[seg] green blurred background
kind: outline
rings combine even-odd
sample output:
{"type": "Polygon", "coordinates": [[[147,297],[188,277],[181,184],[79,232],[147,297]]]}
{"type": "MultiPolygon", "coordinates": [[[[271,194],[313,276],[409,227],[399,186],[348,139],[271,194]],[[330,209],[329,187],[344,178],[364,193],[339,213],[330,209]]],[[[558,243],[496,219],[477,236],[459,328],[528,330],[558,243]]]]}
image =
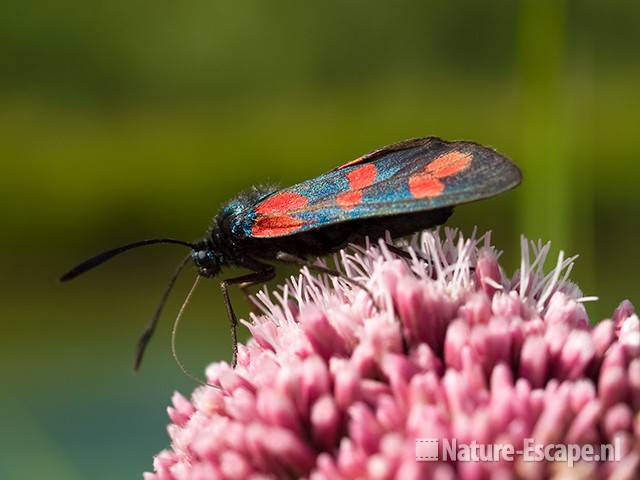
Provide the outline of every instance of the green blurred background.
{"type": "MultiPolygon", "coordinates": [[[[72,480],[137,478],[151,466],[152,455],[167,445],[165,407],[174,388],[188,393],[194,385],[180,374],[169,354],[169,324],[193,276],[187,274],[179,284],[139,375],[130,372],[134,342],[183,250],[172,246],[155,247],[129,254],[62,288],[54,279],[75,262],[102,249],[143,238],[166,235],[187,239],[198,238],[221,203],[255,182],[273,181],[286,185],[316,175],[373,148],[408,137],[428,135],[475,140],[493,146],[512,157],[524,170],[524,184],[516,191],[488,201],[460,208],[449,223],[465,228],[492,229],[510,268],[518,262],[518,234],[551,240],[557,248],[582,255],[573,274],[586,294],[600,295],[600,301],[587,307],[594,320],[606,317],[623,297],[638,301],[639,165],[640,1],[468,1],[324,2],[266,1],[224,2],[113,1],[107,2],[4,0],[0,14],[0,160],[2,357],[0,479],[40,478],[72,480]]],[[[179,347],[186,365],[199,372],[208,361],[230,357],[228,335],[217,283],[202,283],[179,334],[179,347]]],[[[235,305],[246,314],[241,297],[235,294],[235,305]]]]}

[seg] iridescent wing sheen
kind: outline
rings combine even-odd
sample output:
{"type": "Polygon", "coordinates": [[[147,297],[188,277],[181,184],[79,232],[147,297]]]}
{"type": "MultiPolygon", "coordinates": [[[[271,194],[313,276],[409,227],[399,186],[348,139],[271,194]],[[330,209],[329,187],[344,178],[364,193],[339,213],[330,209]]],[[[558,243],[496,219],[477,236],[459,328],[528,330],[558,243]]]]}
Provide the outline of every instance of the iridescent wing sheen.
{"type": "Polygon", "coordinates": [[[426,211],[473,201],[493,196],[517,186],[521,180],[521,173],[517,166],[494,150],[475,143],[462,141],[449,142],[433,137],[409,140],[388,146],[358,158],[320,176],[276,192],[262,199],[253,207],[237,214],[228,221],[233,234],[245,238],[270,238],[287,236],[339,223],[378,217],[383,221],[385,216],[426,211]]]}

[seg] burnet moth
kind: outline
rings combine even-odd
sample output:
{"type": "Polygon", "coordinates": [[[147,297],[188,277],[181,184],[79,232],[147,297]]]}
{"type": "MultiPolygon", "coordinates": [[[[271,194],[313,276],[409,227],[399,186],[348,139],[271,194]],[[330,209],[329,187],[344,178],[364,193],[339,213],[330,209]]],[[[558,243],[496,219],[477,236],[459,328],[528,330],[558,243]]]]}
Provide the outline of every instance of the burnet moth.
{"type": "MultiPolygon", "coordinates": [[[[266,282],[273,278],[275,270],[271,262],[299,263],[332,275],[342,274],[308,263],[305,258],[329,254],[351,243],[360,243],[367,237],[377,238],[388,233],[395,238],[444,223],[452,213],[454,206],[490,197],[514,188],[521,182],[521,172],[517,166],[493,149],[472,142],[462,141],[450,142],[434,137],[407,140],[378,149],[314,178],[284,189],[267,186],[256,186],[229,201],[214,218],[205,238],[194,243],[167,238],[161,238],[139,241],[104,252],[81,263],[63,275],[60,280],[68,281],[126,251],[136,248],[161,243],[180,245],[191,249],[171,278],[154,313],[138,341],[134,369],[138,370],[145,349],[154,332],[163,307],[180,272],[192,260],[200,277],[214,278],[225,266],[245,267],[250,273],[221,281],[221,288],[231,327],[234,366],[237,352],[237,320],[228,295],[229,285],[238,285],[246,292],[247,287],[266,282]]],[[[359,287],[366,288],[352,280],[346,279],[359,287]]]]}

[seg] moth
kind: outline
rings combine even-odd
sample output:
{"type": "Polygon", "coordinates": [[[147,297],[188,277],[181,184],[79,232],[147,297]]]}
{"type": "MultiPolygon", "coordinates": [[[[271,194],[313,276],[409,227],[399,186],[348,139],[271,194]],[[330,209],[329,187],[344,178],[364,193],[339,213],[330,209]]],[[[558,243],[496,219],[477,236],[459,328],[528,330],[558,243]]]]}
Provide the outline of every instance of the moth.
{"type": "MultiPolygon", "coordinates": [[[[128,250],[160,243],[182,245],[190,250],[171,278],[154,313],[138,342],[133,369],[138,370],[145,350],[154,332],[163,307],[178,276],[191,260],[201,277],[214,278],[227,266],[243,267],[250,273],[221,281],[221,289],[231,328],[234,366],[237,352],[237,319],[228,294],[229,286],[238,284],[244,291],[251,286],[269,281],[275,274],[274,263],[285,262],[311,266],[307,258],[329,254],[351,243],[361,243],[366,237],[377,238],[389,233],[393,239],[445,223],[455,206],[494,196],[518,186],[522,177],[519,167],[491,148],[467,141],[446,141],[436,137],[426,137],[407,140],[383,147],[355,159],[319,176],[284,189],[268,186],[256,186],[230,200],[215,216],[205,237],[195,243],[169,238],[158,238],[134,242],[99,254],[79,264],[63,275],[60,280],[68,281],[128,250]]],[[[325,268],[325,273],[341,275],[325,268]]]]}

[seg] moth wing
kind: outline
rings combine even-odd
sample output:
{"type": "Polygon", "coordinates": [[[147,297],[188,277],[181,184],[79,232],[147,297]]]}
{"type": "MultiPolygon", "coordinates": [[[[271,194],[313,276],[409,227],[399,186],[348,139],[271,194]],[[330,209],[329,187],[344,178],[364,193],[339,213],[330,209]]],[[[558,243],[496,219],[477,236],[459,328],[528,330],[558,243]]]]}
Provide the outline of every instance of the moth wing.
{"type": "Polygon", "coordinates": [[[263,199],[253,207],[229,220],[233,234],[248,238],[273,238],[291,235],[349,221],[426,211],[469,202],[493,196],[517,186],[521,180],[521,173],[517,166],[493,149],[470,142],[447,142],[434,137],[401,142],[375,151],[317,177],[276,192],[263,199]]]}

